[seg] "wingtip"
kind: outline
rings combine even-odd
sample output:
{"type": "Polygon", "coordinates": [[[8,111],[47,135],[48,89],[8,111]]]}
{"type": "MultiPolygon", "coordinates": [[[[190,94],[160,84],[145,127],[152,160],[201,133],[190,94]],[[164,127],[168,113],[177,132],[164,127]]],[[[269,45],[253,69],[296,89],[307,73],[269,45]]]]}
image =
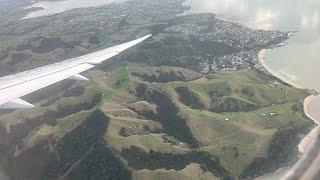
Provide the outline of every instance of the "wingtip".
{"type": "Polygon", "coordinates": [[[153,35],[151,34],[144,36],[141,38],[139,39],[142,41],[143,41],[151,37],[153,35]]]}

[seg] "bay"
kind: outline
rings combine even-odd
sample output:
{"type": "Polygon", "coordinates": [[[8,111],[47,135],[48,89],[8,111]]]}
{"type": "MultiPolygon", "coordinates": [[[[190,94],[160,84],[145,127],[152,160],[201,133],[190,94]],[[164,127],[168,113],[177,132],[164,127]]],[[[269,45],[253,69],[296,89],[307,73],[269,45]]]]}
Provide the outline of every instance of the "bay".
{"type": "MultiPolygon", "coordinates": [[[[186,14],[209,12],[217,14],[219,18],[243,24],[253,28],[270,30],[293,31],[297,31],[286,43],[286,45],[278,48],[266,51],[264,59],[265,63],[272,71],[274,75],[285,81],[298,87],[310,89],[320,92],[320,58],[319,54],[320,46],[320,0],[280,0],[282,1],[274,0],[188,0],[184,3],[192,8],[186,14]]],[[[320,97],[314,97],[308,105],[308,112],[311,117],[320,121],[320,97]]]]}
{"type": "Polygon", "coordinates": [[[106,5],[113,3],[125,2],[124,1],[126,0],[58,0],[54,1],[44,1],[33,3],[31,6],[25,7],[25,9],[38,8],[38,10],[32,11],[26,15],[23,19],[27,19],[39,17],[43,16],[47,16],[55,14],[64,12],[70,10],[80,8],[92,7],[96,7],[106,5]]]}

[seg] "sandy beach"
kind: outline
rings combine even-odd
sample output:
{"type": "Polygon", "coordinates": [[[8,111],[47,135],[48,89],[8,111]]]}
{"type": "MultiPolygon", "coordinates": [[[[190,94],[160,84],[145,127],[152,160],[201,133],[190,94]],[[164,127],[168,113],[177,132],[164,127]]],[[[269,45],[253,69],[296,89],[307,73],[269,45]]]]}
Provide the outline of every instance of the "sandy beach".
{"type": "MultiPolygon", "coordinates": [[[[307,134],[300,142],[298,148],[299,148],[299,152],[303,154],[308,146],[317,136],[320,132],[320,119],[316,119],[311,116],[309,112],[308,107],[309,103],[317,96],[311,95],[304,99],[303,106],[304,114],[309,118],[315,122],[318,126],[316,127],[307,134]]],[[[272,71],[272,69],[267,66],[265,62],[265,57],[266,49],[262,49],[258,54],[258,58],[259,62],[267,71],[269,73],[276,77],[280,78],[277,74],[276,72],[272,71]]],[[[295,84],[289,83],[294,87],[300,89],[305,89],[295,84]]]]}
{"type": "MultiPolygon", "coordinates": [[[[265,61],[265,57],[266,49],[262,49],[258,54],[258,58],[259,62],[260,63],[262,67],[266,69],[268,73],[276,77],[281,79],[276,72],[275,72],[270,68],[266,65],[265,61]]],[[[309,102],[313,100],[317,96],[311,95],[304,99],[303,105],[303,109],[306,116],[312,120],[317,124],[320,125],[320,119],[316,119],[311,116],[308,109],[309,102]]],[[[306,89],[302,87],[295,84],[293,84],[289,82],[286,83],[288,83],[294,87],[300,89],[306,89]]],[[[285,79],[284,81],[286,82],[285,79]]]]}
{"type": "MultiPolygon", "coordinates": [[[[297,169],[305,167],[305,164],[310,162],[305,160],[312,157],[308,154],[312,153],[312,149],[318,148],[315,146],[317,138],[320,133],[320,119],[313,118],[311,114],[310,114],[308,106],[313,99],[317,97],[318,96],[311,95],[307,97],[306,97],[303,102],[303,110],[305,115],[309,118],[314,121],[314,123],[318,125],[307,134],[299,143],[298,147],[299,151],[302,155],[302,157],[294,166],[284,173],[286,175],[282,176],[282,179],[289,179],[286,177],[290,177],[293,176],[294,178],[295,173],[294,173],[297,169]]],[[[266,65],[265,61],[265,57],[266,49],[264,49],[259,52],[258,57],[259,62],[263,68],[264,68],[268,71],[267,72],[276,77],[281,79],[278,74],[266,65]]],[[[293,87],[300,89],[306,89],[297,85],[290,83],[293,87]]]]}
{"type": "MultiPolygon", "coordinates": [[[[258,58],[259,62],[260,63],[262,67],[266,69],[268,73],[282,80],[280,76],[279,78],[279,75],[266,65],[265,61],[265,57],[266,49],[262,49],[258,54],[258,58]]],[[[317,124],[320,125],[320,119],[316,119],[311,116],[308,109],[309,102],[313,100],[317,96],[311,95],[304,99],[303,105],[303,109],[306,116],[312,120],[317,124]]],[[[284,80],[283,81],[289,84],[298,89],[306,89],[300,86],[284,80]]]]}
{"type": "Polygon", "coordinates": [[[305,138],[303,138],[299,144],[298,149],[299,147],[299,152],[303,154],[308,147],[311,143],[312,141],[316,140],[318,135],[319,135],[320,131],[320,120],[312,117],[309,112],[308,106],[310,103],[316,96],[312,95],[307,97],[304,100],[303,106],[305,115],[309,118],[313,120],[318,126],[316,127],[307,134],[305,138]]]}
{"type": "Polygon", "coordinates": [[[320,131],[320,126],[317,126],[307,134],[300,142],[298,146],[299,152],[302,154],[304,154],[309,147],[312,142],[316,140],[316,138],[320,131]]]}
{"type": "Polygon", "coordinates": [[[260,64],[263,68],[267,70],[268,73],[278,78],[294,87],[298,89],[306,89],[298,85],[291,82],[288,82],[279,76],[279,74],[275,72],[270,68],[269,68],[265,62],[265,54],[267,50],[268,49],[262,49],[258,54],[258,59],[260,64]]]}
{"type": "Polygon", "coordinates": [[[311,116],[309,110],[308,105],[309,107],[310,102],[315,98],[318,96],[310,95],[312,96],[308,96],[306,99],[305,97],[303,105],[304,107],[304,112],[308,118],[312,119],[316,124],[320,125],[320,119],[317,119],[311,116]]]}

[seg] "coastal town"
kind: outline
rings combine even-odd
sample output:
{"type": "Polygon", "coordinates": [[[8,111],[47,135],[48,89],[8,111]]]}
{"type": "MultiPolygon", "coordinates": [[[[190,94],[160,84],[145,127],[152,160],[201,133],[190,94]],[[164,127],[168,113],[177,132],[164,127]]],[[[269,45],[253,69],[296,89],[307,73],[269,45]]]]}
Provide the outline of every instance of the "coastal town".
{"type": "Polygon", "coordinates": [[[202,41],[211,41],[216,42],[217,46],[223,46],[230,52],[227,54],[219,55],[219,49],[212,49],[213,53],[209,53],[205,56],[200,57],[194,56],[194,59],[199,60],[203,63],[200,64],[203,73],[222,71],[232,71],[242,69],[249,69],[254,68],[264,72],[265,70],[260,64],[257,57],[258,51],[265,48],[272,48],[277,46],[285,40],[289,38],[289,33],[277,31],[269,31],[249,28],[235,23],[232,23],[217,19],[215,19],[209,24],[186,23],[173,26],[166,29],[167,32],[183,34],[189,36],[194,36],[198,38],[202,41]]]}
{"type": "Polygon", "coordinates": [[[209,24],[185,23],[170,27],[166,29],[167,31],[178,32],[184,34],[198,37],[202,40],[214,40],[218,42],[224,43],[231,47],[243,48],[244,50],[248,49],[259,48],[264,48],[277,42],[281,43],[284,40],[288,38],[288,33],[277,31],[271,31],[256,29],[249,28],[245,26],[242,26],[236,23],[227,22],[223,20],[215,19],[209,24]]]}
{"type": "MultiPolygon", "coordinates": [[[[183,15],[184,11],[192,7],[186,7],[183,0],[130,0],[119,3],[75,9],[42,17],[27,15],[43,8],[23,9],[33,3],[26,0],[18,0],[24,4],[11,13],[12,5],[1,9],[0,14],[0,75],[7,75],[96,51],[151,34],[150,38],[134,48],[118,55],[115,59],[104,64],[100,64],[94,69],[83,74],[91,80],[87,82],[66,81],[24,99],[36,105],[35,109],[0,112],[0,129],[5,141],[1,141],[0,156],[0,180],[2,174],[17,179],[27,177],[33,179],[104,179],[177,179],[253,179],[290,166],[304,153],[306,170],[311,163],[311,169],[319,168],[320,161],[318,137],[320,126],[306,136],[307,131],[313,128],[311,105],[319,97],[317,92],[293,85],[280,79],[264,62],[264,50],[286,45],[285,40],[291,37],[291,32],[271,31],[250,28],[239,24],[218,19],[216,15],[211,13],[191,14],[183,15]],[[303,136],[306,141],[299,148],[298,153],[297,145],[303,136]],[[317,144],[308,153],[308,148],[313,144],[317,144]]],[[[304,173],[293,168],[294,175],[300,176],[304,173]]]]}
{"type": "Polygon", "coordinates": [[[261,69],[263,72],[263,69],[258,62],[258,59],[252,55],[255,51],[247,51],[243,52],[217,57],[216,56],[210,64],[207,62],[200,64],[203,68],[202,72],[206,74],[211,72],[226,71],[235,71],[241,69],[252,69],[250,68],[254,67],[257,69],[261,69]]]}

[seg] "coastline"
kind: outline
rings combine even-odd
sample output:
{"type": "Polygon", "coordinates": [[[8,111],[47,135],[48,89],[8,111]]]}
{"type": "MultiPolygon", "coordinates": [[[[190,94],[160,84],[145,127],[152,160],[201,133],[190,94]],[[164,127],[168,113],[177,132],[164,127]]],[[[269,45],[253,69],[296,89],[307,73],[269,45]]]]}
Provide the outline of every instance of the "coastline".
{"type": "Polygon", "coordinates": [[[304,154],[308,148],[311,143],[316,139],[320,132],[320,120],[316,119],[310,115],[310,113],[308,109],[310,102],[310,101],[314,100],[312,99],[317,97],[318,96],[310,95],[304,99],[303,105],[303,109],[304,113],[309,119],[313,120],[316,125],[317,123],[317,126],[310,131],[300,142],[298,146],[299,150],[300,153],[304,154]]]}
{"type": "MultiPolygon", "coordinates": [[[[303,113],[317,125],[317,126],[310,131],[300,142],[298,146],[299,151],[302,155],[303,154],[307,153],[307,149],[309,149],[309,145],[313,144],[312,142],[314,141],[319,133],[320,125],[320,119],[315,119],[310,113],[308,108],[311,101],[318,96],[312,95],[305,97],[303,101],[303,113]]],[[[270,68],[266,65],[265,60],[265,55],[266,49],[262,49],[258,54],[258,60],[260,64],[268,73],[277,78],[279,78],[275,72],[270,68]]],[[[283,80],[284,82],[289,84],[294,87],[298,89],[306,89],[302,87],[292,83],[287,82],[283,80]]]]}
{"type": "MultiPolygon", "coordinates": [[[[301,168],[308,168],[309,164],[305,162],[305,158],[311,158],[315,157],[311,155],[311,149],[317,148],[316,141],[317,137],[320,133],[320,118],[311,115],[314,111],[309,107],[313,107],[311,103],[315,98],[320,96],[315,95],[317,92],[315,94],[311,95],[301,98],[301,111],[303,110],[302,114],[306,117],[314,122],[315,126],[314,128],[310,129],[309,128],[305,131],[306,133],[304,137],[301,136],[302,138],[299,143],[298,148],[301,155],[296,163],[291,167],[284,167],[279,169],[275,172],[269,173],[265,176],[273,176],[267,178],[261,177],[261,180],[264,179],[288,179],[288,174],[296,174],[292,172],[294,172],[296,167],[301,168]]],[[[271,77],[280,81],[285,84],[297,89],[306,90],[307,88],[296,84],[292,82],[288,79],[281,77],[281,74],[275,71],[268,67],[265,61],[265,54],[268,49],[262,49],[258,54],[258,59],[259,63],[264,70],[263,73],[267,74],[271,77]]],[[[290,38],[297,32],[302,28],[297,26],[293,29],[291,27],[288,31],[288,38],[290,38]]],[[[230,21],[230,19],[226,19],[223,15],[217,14],[216,18],[221,19],[226,21],[230,21]]],[[[185,2],[189,2],[189,0],[185,0],[185,2]]],[[[231,22],[235,22],[232,19],[231,22]]],[[[246,24],[245,22],[240,24],[246,24]]],[[[260,180],[260,178],[256,178],[258,179],[260,180]]],[[[319,155],[320,158],[320,152],[319,155]]]]}
{"type": "Polygon", "coordinates": [[[312,120],[318,125],[320,125],[320,119],[316,119],[313,117],[312,116],[309,111],[308,108],[310,103],[313,99],[317,97],[318,96],[312,95],[309,96],[304,99],[303,107],[305,115],[312,120]]]}
{"type": "Polygon", "coordinates": [[[260,65],[270,74],[274,77],[282,81],[287,84],[289,84],[289,85],[298,89],[306,89],[298,85],[291,82],[288,82],[282,79],[278,76],[276,72],[275,72],[270,68],[269,68],[265,62],[265,54],[267,49],[263,49],[259,51],[258,56],[258,60],[260,65]]]}
{"type": "MultiPolygon", "coordinates": [[[[286,83],[287,83],[294,87],[298,89],[306,89],[298,85],[294,84],[290,82],[287,82],[278,77],[278,75],[270,68],[269,68],[265,62],[265,53],[267,49],[262,49],[258,54],[258,60],[260,64],[268,73],[277,78],[278,78],[286,83]]],[[[308,108],[309,104],[309,102],[314,99],[312,98],[318,97],[314,95],[308,95],[303,101],[303,111],[306,116],[310,119],[316,123],[314,124],[320,125],[320,120],[318,120],[312,117],[311,113],[310,115],[308,108]]]]}

